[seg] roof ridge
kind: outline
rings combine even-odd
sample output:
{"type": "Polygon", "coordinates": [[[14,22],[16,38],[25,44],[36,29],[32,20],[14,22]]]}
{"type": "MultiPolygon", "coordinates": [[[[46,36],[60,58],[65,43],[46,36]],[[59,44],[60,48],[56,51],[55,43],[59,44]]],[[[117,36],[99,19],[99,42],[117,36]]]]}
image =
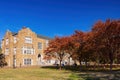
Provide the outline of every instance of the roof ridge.
{"type": "Polygon", "coordinates": [[[51,40],[52,38],[39,34],[37,34],[37,37],[40,38],[51,40]]]}

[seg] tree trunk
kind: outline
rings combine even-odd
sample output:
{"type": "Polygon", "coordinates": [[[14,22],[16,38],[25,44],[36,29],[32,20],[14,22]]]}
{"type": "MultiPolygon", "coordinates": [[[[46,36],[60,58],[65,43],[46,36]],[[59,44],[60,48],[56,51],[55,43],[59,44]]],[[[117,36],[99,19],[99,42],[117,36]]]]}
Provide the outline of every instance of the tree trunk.
{"type": "Polygon", "coordinates": [[[69,59],[68,65],[70,66],[70,57],[68,57],[69,59]]]}
{"type": "Polygon", "coordinates": [[[82,71],[82,66],[81,61],[79,61],[80,65],[80,71],[82,71]]]}
{"type": "Polygon", "coordinates": [[[60,60],[60,64],[59,69],[61,70],[62,69],[61,64],[62,60],[60,60]]]}
{"type": "Polygon", "coordinates": [[[104,62],[103,67],[104,71],[106,67],[106,66],[104,62]]]}
{"type": "Polygon", "coordinates": [[[113,60],[110,60],[110,71],[112,71],[112,68],[113,60]]]}
{"type": "Polygon", "coordinates": [[[85,65],[87,69],[87,61],[85,61],[85,65]]]}
{"type": "Polygon", "coordinates": [[[109,54],[110,62],[110,71],[112,71],[112,70],[113,58],[112,53],[109,54]]]}
{"type": "Polygon", "coordinates": [[[96,62],[93,64],[94,66],[93,70],[97,69],[96,68],[96,62]]]}

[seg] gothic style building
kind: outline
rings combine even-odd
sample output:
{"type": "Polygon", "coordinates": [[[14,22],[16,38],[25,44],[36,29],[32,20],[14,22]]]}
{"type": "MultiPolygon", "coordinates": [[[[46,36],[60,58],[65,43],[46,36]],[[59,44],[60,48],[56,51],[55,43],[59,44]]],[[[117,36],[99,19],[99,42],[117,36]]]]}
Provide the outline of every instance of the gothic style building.
{"type": "MultiPolygon", "coordinates": [[[[28,28],[24,28],[26,27],[22,28],[19,32],[18,30],[18,33],[14,33],[10,31],[7,31],[2,41],[1,48],[2,46],[2,53],[6,54],[5,55],[5,58],[7,63],[9,67],[13,67],[12,66],[14,67],[29,66],[39,65],[43,63],[43,64],[45,63],[44,56],[44,51],[48,45],[49,41],[52,38],[50,38],[43,36],[39,35],[32,31],[28,28]]],[[[51,62],[50,60],[49,63],[51,62]]]]}

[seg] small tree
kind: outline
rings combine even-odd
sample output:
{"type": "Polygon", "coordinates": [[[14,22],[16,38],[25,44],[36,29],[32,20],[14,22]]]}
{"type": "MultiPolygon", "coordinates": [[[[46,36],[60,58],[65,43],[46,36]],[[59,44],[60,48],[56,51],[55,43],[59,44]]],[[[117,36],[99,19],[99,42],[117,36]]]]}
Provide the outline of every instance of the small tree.
{"type": "Polygon", "coordinates": [[[65,38],[66,39],[65,37],[59,38],[61,37],[55,37],[54,39],[50,41],[49,46],[44,52],[46,53],[46,56],[51,57],[58,59],[60,63],[59,62],[60,65],[59,66],[61,71],[61,63],[66,55],[67,55],[66,50],[66,46],[65,48],[66,42],[65,38]]]}
{"type": "Polygon", "coordinates": [[[3,67],[7,65],[7,62],[5,60],[5,55],[4,54],[0,54],[0,67],[3,67]]]}
{"type": "Polygon", "coordinates": [[[83,59],[83,54],[84,56],[83,51],[83,49],[85,44],[84,40],[84,36],[85,36],[84,32],[80,31],[75,31],[75,33],[71,36],[73,37],[72,40],[73,44],[74,42],[73,47],[74,45],[73,53],[75,53],[71,56],[78,61],[79,61],[80,67],[80,71],[82,68],[82,64],[81,63],[83,59]]]}
{"type": "Polygon", "coordinates": [[[0,67],[3,67],[7,65],[7,62],[5,60],[5,56],[6,55],[2,54],[2,49],[0,47],[0,67]]]}

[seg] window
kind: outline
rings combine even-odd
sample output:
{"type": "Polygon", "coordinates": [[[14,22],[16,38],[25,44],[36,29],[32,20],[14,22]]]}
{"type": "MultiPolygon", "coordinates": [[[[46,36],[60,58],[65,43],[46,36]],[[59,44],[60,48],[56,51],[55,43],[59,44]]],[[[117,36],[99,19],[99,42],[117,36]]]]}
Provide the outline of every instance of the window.
{"type": "Polygon", "coordinates": [[[8,55],[9,53],[9,49],[7,47],[5,50],[5,55],[8,55]]]}
{"type": "Polygon", "coordinates": [[[17,42],[17,38],[15,36],[14,38],[14,43],[16,43],[17,42]]]}
{"type": "Polygon", "coordinates": [[[25,43],[30,43],[31,45],[32,41],[32,38],[30,37],[25,37],[25,43]]]}
{"type": "Polygon", "coordinates": [[[6,42],[6,46],[9,42],[9,39],[7,37],[6,42]]]}
{"type": "Polygon", "coordinates": [[[28,47],[23,47],[22,50],[23,50],[23,54],[34,54],[34,48],[28,47]]]}
{"type": "Polygon", "coordinates": [[[32,64],[32,60],[30,59],[24,59],[24,65],[31,65],[32,64]]]}
{"type": "Polygon", "coordinates": [[[48,47],[48,45],[49,41],[47,39],[46,41],[46,47],[48,47]]]}
{"type": "Polygon", "coordinates": [[[32,49],[28,47],[27,50],[27,54],[31,54],[32,53],[32,49]]]}
{"type": "Polygon", "coordinates": [[[16,54],[16,46],[14,49],[14,54],[16,54]]]}
{"type": "Polygon", "coordinates": [[[47,63],[51,63],[51,60],[47,60],[47,63]]]}
{"type": "Polygon", "coordinates": [[[38,42],[38,49],[42,49],[42,43],[40,42],[38,42]]]}

